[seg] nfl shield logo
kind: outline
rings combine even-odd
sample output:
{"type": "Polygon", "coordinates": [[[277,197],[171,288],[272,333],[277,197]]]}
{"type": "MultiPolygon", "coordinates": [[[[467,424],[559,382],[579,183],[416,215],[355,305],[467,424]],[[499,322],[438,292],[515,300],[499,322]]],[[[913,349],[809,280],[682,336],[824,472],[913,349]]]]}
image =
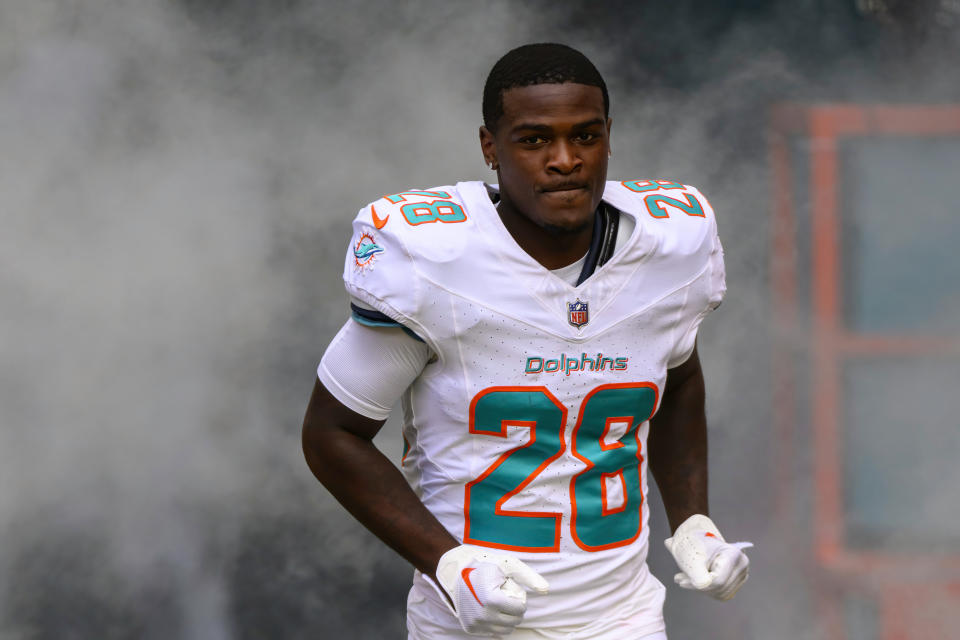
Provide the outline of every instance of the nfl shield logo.
{"type": "Polygon", "coordinates": [[[588,303],[582,301],[578,299],[573,303],[567,303],[568,311],[568,322],[579,329],[584,325],[588,323],[588,303]]]}

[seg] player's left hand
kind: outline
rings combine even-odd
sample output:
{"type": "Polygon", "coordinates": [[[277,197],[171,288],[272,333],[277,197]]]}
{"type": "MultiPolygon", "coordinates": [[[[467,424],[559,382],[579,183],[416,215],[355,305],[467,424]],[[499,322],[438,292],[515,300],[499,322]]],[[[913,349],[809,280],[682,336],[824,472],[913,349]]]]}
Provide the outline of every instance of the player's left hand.
{"type": "Polygon", "coordinates": [[[727,543],[711,519],[704,515],[696,514],[687,519],[678,527],[673,536],[663,541],[682,571],[674,576],[674,580],[680,587],[706,593],[717,599],[725,601],[732,598],[749,577],[749,559],[742,550],[754,546],[749,542],[727,543]]]}

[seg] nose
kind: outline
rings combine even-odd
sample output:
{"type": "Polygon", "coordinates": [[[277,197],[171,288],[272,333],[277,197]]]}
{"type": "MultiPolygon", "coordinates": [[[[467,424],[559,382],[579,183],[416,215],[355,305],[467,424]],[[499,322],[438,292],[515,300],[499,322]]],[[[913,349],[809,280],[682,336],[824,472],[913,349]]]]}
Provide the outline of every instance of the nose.
{"type": "Polygon", "coordinates": [[[564,139],[557,139],[551,147],[551,152],[548,159],[547,168],[548,172],[553,172],[565,175],[571,173],[581,166],[582,161],[573,145],[568,141],[564,139]]]}

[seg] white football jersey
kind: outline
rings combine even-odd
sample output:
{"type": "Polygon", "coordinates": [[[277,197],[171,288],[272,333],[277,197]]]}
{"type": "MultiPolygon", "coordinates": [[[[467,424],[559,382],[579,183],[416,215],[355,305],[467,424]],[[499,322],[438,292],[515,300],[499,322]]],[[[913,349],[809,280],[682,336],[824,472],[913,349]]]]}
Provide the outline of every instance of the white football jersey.
{"type": "Polygon", "coordinates": [[[689,357],[701,319],[721,302],[725,289],[723,260],[712,209],[696,188],[664,180],[607,182],[603,200],[636,221],[631,236],[609,261],[576,288],[556,276],[523,251],[505,229],[482,181],[389,195],[359,211],[343,276],[350,295],[406,327],[426,342],[437,356],[403,395],[404,474],[424,504],[458,540],[514,554],[550,581],[549,595],[530,595],[522,627],[545,628],[581,626],[602,618],[628,600],[641,601],[655,590],[662,599],[662,586],[647,572],[648,526],[646,443],[650,420],[659,404],[668,369],[689,357]]]}

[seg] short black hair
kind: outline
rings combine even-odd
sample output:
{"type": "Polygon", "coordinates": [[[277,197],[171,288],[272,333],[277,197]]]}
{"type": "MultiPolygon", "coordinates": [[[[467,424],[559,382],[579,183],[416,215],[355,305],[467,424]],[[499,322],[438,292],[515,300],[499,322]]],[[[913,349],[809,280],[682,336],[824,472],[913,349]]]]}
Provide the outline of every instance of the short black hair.
{"type": "Polygon", "coordinates": [[[585,55],[569,46],[557,43],[537,43],[520,46],[508,52],[497,61],[489,73],[484,87],[482,106],[484,125],[492,132],[503,114],[503,92],[509,89],[540,84],[558,84],[569,82],[599,87],[602,91],[605,116],[609,116],[609,98],[606,84],[596,68],[585,55]]]}

